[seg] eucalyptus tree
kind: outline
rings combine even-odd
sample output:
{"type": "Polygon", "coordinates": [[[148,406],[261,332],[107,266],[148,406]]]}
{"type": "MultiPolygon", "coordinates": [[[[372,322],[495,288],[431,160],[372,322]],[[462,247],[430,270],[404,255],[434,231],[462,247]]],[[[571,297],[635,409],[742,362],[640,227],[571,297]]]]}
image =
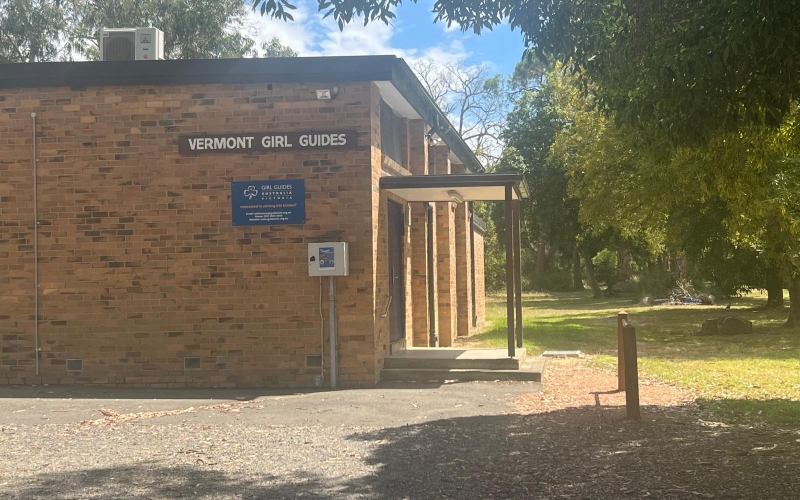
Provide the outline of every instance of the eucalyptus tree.
{"type": "Polygon", "coordinates": [[[67,30],[75,14],[72,3],[53,0],[0,0],[0,62],[34,62],[64,59],[69,57],[71,47],[61,41],[62,34],[67,30]]]}
{"type": "Polygon", "coordinates": [[[283,45],[275,38],[261,45],[261,51],[256,45],[253,29],[247,22],[248,9],[245,0],[0,0],[0,62],[27,62],[72,60],[78,58],[99,59],[98,34],[101,28],[124,28],[150,26],[161,29],[165,36],[165,56],[170,59],[260,57],[281,57],[298,55],[290,47],[283,45]]]}
{"type": "MultiPolygon", "coordinates": [[[[793,249],[794,227],[791,194],[779,186],[793,183],[794,144],[795,112],[800,95],[800,78],[796,77],[800,54],[800,0],[666,0],[643,2],[636,0],[611,0],[600,2],[581,0],[437,0],[432,7],[437,20],[479,34],[505,21],[522,33],[529,52],[544,61],[561,61],[576,75],[585,95],[592,95],[592,105],[605,113],[606,119],[631,127],[628,132],[618,132],[620,141],[595,145],[610,158],[622,156],[605,169],[611,179],[639,181],[627,186],[674,186],[670,189],[652,188],[642,195],[654,203],[643,204],[641,213],[632,212],[634,222],[656,218],[649,226],[659,232],[667,213],[656,209],[680,194],[680,188],[720,190],[739,218],[730,225],[747,231],[752,244],[759,237],[770,251],[778,256],[792,292],[790,323],[796,320],[800,306],[800,265],[793,249]],[[702,159],[707,148],[766,134],[774,153],[769,158],[747,155],[747,162],[735,157],[736,171],[702,159]],[[636,155],[643,150],[654,159],[647,169],[636,155]],[[702,173],[681,162],[687,157],[702,173]],[[633,138],[646,147],[628,147],[633,138]],[[684,167],[678,176],[668,165],[684,167]],[[653,198],[666,194],[666,201],[653,198]],[[765,168],[769,175],[758,178],[765,168]]],[[[355,20],[391,22],[402,0],[318,0],[320,11],[336,20],[340,27],[355,20]]],[[[293,6],[286,0],[251,0],[260,13],[288,20],[293,6]]],[[[639,204],[638,198],[607,183],[602,187],[617,194],[614,202],[639,204]]],[[[713,151],[722,162],[732,159],[713,151]]],[[[607,125],[601,133],[615,135],[607,125]]]]}

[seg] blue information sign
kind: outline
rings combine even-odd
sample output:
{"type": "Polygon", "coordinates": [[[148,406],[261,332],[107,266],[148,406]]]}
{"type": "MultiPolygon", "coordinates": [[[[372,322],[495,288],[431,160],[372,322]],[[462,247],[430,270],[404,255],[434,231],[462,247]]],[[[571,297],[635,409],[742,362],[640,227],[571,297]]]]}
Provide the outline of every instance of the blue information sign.
{"type": "Polygon", "coordinates": [[[305,224],[305,195],[304,180],[298,179],[290,180],[248,181],[232,182],[231,190],[232,210],[233,226],[256,225],[305,224]]]}

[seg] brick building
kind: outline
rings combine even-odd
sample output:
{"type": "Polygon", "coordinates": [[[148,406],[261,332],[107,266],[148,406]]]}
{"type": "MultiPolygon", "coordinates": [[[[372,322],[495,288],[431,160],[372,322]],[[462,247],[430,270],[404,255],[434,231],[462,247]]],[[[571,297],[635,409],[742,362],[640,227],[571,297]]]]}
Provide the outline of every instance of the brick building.
{"type": "Polygon", "coordinates": [[[307,244],[339,240],[349,244],[349,275],[337,279],[338,373],[341,386],[375,385],[387,354],[407,346],[445,346],[480,327],[484,317],[483,226],[453,189],[445,200],[427,204],[382,185],[386,177],[463,177],[481,166],[402,60],[391,56],[239,60],[92,62],[0,65],[0,384],[78,384],[170,387],[193,386],[313,386],[323,364],[327,380],[329,360],[326,280],[308,276],[307,244]],[[265,182],[302,182],[302,219],[279,223],[234,224],[234,184],[242,180],[261,188],[265,182]],[[319,98],[317,90],[328,90],[331,98],[319,98]]]}

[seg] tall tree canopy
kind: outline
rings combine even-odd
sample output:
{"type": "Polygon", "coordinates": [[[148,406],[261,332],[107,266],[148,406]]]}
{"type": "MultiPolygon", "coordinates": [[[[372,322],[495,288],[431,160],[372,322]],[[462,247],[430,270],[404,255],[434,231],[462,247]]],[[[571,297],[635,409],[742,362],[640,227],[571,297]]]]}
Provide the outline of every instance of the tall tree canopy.
{"type": "MultiPolygon", "coordinates": [[[[616,111],[618,119],[648,127],[658,127],[680,143],[702,140],[721,128],[729,130],[745,122],[757,122],[777,126],[790,109],[790,102],[800,96],[800,81],[797,77],[797,62],[800,58],[800,0],[663,0],[648,2],[633,0],[588,1],[584,0],[473,1],[455,0],[437,0],[433,6],[436,20],[480,33],[505,21],[522,33],[528,49],[543,59],[557,60],[570,65],[597,86],[598,104],[606,109],[616,111]]],[[[318,0],[320,11],[336,20],[341,27],[359,17],[366,22],[379,20],[388,23],[403,0],[318,0]]],[[[286,0],[251,0],[262,13],[285,19],[294,7],[286,0]]]]}
{"type": "Polygon", "coordinates": [[[97,42],[99,30],[103,28],[125,28],[147,26],[159,28],[165,35],[165,56],[169,59],[258,57],[285,57],[298,55],[290,47],[282,45],[277,38],[263,43],[260,51],[254,39],[247,34],[246,17],[248,10],[246,0],[0,0],[0,62],[24,62],[69,60],[76,56],[92,59],[100,57],[97,42]]]}

